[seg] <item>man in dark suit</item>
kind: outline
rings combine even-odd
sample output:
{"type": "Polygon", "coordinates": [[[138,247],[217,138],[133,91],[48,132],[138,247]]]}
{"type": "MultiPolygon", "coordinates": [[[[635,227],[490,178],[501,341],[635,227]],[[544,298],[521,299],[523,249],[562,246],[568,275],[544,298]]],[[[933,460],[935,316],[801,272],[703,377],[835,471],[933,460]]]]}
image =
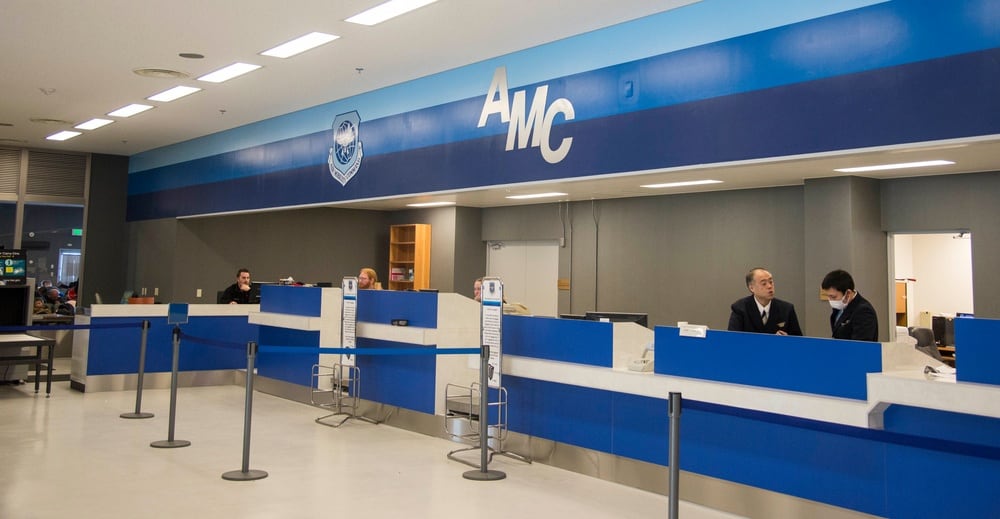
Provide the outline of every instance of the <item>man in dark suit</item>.
{"type": "Polygon", "coordinates": [[[734,302],[731,306],[731,314],[727,330],[736,331],[800,336],[802,335],[793,304],[774,298],[774,281],[771,273],[759,266],[750,270],[746,276],[746,283],[751,295],[734,302]]]}
{"type": "Polygon", "coordinates": [[[832,308],[830,321],[833,338],[877,342],[879,333],[877,315],[872,305],[856,291],[854,281],[851,275],[843,270],[834,270],[826,275],[821,284],[821,288],[832,308]]]}

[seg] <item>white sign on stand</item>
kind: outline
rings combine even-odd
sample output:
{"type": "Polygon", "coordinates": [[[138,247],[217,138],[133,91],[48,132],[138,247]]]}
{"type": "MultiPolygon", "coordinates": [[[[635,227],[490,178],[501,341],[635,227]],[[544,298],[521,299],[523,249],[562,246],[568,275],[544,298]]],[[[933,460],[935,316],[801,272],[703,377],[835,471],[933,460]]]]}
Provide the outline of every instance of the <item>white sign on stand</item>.
{"type": "Polygon", "coordinates": [[[489,355],[487,367],[488,388],[501,388],[501,349],[503,305],[503,284],[499,278],[484,278],[482,282],[481,295],[481,344],[489,346],[489,355]]]}
{"type": "MultiPolygon", "coordinates": [[[[358,288],[357,277],[344,277],[342,283],[343,302],[342,307],[342,327],[341,348],[356,348],[356,321],[358,288]]],[[[341,364],[348,366],[355,366],[355,354],[347,354],[341,356],[341,364]]]]}

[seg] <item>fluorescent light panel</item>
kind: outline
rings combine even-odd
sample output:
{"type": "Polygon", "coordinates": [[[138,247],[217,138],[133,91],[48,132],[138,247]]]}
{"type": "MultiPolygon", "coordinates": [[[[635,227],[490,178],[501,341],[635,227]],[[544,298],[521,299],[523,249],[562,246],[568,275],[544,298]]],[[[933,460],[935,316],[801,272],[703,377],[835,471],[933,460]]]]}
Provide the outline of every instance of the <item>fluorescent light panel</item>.
{"type": "Polygon", "coordinates": [[[115,122],[112,120],[100,118],[95,118],[82,123],[75,126],[76,129],[93,130],[115,122]]]}
{"type": "Polygon", "coordinates": [[[65,131],[61,131],[46,137],[46,139],[56,141],[64,141],[82,134],[82,132],[69,131],[67,130],[65,131]]]}
{"type": "Polygon", "coordinates": [[[455,202],[439,201],[441,202],[433,202],[417,203],[405,204],[409,207],[434,207],[455,205],[455,202]]]}
{"type": "Polygon", "coordinates": [[[261,68],[262,66],[238,62],[197,78],[197,80],[215,83],[221,83],[228,80],[261,68]]]}
{"type": "Polygon", "coordinates": [[[515,195],[505,197],[509,199],[521,200],[526,199],[545,198],[550,197],[567,196],[567,193],[555,192],[550,192],[546,193],[529,194],[521,195],[515,195]]]}
{"type": "Polygon", "coordinates": [[[202,90],[201,88],[186,86],[177,86],[147,98],[147,100],[162,102],[169,102],[202,90]]]}
{"type": "Polygon", "coordinates": [[[135,115],[153,108],[153,106],[134,103],[108,113],[109,116],[125,118],[135,115]]]}
{"type": "Polygon", "coordinates": [[[642,185],[639,187],[648,188],[666,188],[681,187],[722,183],[722,181],[706,179],[704,180],[684,181],[656,184],[642,185]]]}
{"type": "Polygon", "coordinates": [[[347,19],[344,21],[363,25],[372,26],[387,20],[401,15],[434,2],[437,0],[390,0],[347,19]]]}
{"type": "Polygon", "coordinates": [[[940,160],[932,160],[928,161],[924,161],[903,163],[887,164],[870,166],[834,169],[835,171],[845,173],[866,172],[898,169],[950,165],[954,164],[954,161],[940,160]]]}
{"type": "Polygon", "coordinates": [[[287,58],[298,54],[322,45],[339,38],[339,36],[317,32],[313,32],[295,39],[262,52],[259,54],[267,56],[281,58],[287,58]]]}

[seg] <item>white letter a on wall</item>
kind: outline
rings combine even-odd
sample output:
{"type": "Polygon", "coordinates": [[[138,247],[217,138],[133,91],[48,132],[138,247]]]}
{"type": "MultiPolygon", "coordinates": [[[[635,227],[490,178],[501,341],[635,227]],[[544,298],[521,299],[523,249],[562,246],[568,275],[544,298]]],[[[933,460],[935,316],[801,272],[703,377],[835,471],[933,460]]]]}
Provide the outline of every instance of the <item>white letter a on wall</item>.
{"type": "Polygon", "coordinates": [[[506,68],[502,66],[496,69],[488,91],[478,123],[478,127],[482,128],[486,125],[489,115],[494,114],[499,114],[501,122],[505,123],[509,122],[510,114],[506,68]]]}

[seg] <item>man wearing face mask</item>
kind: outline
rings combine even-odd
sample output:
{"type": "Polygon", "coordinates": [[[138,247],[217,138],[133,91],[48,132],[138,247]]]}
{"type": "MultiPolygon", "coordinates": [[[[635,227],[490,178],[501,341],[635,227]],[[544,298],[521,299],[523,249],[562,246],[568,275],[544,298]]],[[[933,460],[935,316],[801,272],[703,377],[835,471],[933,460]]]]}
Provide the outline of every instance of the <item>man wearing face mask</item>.
{"type": "Polygon", "coordinates": [[[833,338],[866,341],[878,341],[878,326],[877,315],[872,305],[856,291],[854,281],[851,275],[843,270],[834,270],[827,274],[822,281],[821,288],[832,308],[830,320],[833,338]]]}

